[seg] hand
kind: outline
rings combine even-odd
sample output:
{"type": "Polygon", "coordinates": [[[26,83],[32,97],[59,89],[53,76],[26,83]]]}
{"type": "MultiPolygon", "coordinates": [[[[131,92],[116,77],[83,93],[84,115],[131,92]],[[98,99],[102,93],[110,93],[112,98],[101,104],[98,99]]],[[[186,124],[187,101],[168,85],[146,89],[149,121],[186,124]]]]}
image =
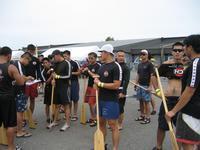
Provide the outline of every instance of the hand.
{"type": "Polygon", "coordinates": [[[55,86],[55,81],[54,78],[51,82],[52,86],[55,86]]]}
{"type": "Polygon", "coordinates": [[[27,79],[30,80],[34,80],[34,77],[30,76],[28,76],[27,79]]]}
{"type": "Polygon", "coordinates": [[[161,93],[160,89],[156,89],[155,92],[156,90],[156,95],[160,97],[161,97],[161,93]]]}
{"type": "Polygon", "coordinates": [[[97,86],[100,81],[98,78],[97,78],[96,79],[95,77],[94,82],[97,86]]]}
{"type": "Polygon", "coordinates": [[[83,70],[83,72],[85,72],[89,70],[88,67],[85,67],[83,70]]]}
{"type": "Polygon", "coordinates": [[[147,89],[147,91],[151,92],[152,90],[151,86],[150,85],[147,89]]]}
{"type": "Polygon", "coordinates": [[[53,78],[55,79],[57,74],[56,73],[52,73],[53,78]]]}
{"type": "Polygon", "coordinates": [[[54,71],[52,67],[51,69],[47,71],[47,74],[49,74],[54,71]]]}
{"type": "Polygon", "coordinates": [[[165,117],[167,121],[171,121],[171,118],[175,116],[175,113],[172,111],[170,111],[166,113],[165,116],[165,117]]]}
{"type": "Polygon", "coordinates": [[[122,93],[119,93],[119,98],[124,98],[126,96],[122,93]]]}

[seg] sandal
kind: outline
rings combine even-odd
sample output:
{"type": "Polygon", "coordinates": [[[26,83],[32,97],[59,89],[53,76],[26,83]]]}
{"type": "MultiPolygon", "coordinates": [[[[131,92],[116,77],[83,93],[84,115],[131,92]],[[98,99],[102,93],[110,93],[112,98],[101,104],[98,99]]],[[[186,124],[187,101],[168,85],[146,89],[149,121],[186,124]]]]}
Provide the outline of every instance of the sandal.
{"type": "Polygon", "coordinates": [[[92,123],[93,122],[93,118],[92,120],[91,118],[87,120],[86,123],[92,123]]]}
{"type": "Polygon", "coordinates": [[[22,138],[31,137],[33,135],[31,133],[27,132],[23,133],[25,134],[20,135],[16,135],[17,138],[22,138]]]}
{"type": "Polygon", "coordinates": [[[146,118],[139,124],[149,124],[151,122],[150,119],[151,118],[146,118]]]}
{"type": "Polygon", "coordinates": [[[94,120],[90,123],[90,127],[95,127],[97,125],[97,121],[95,120],[94,120]]]}
{"type": "Polygon", "coordinates": [[[146,118],[144,116],[140,116],[136,118],[135,121],[142,121],[146,118]]]}

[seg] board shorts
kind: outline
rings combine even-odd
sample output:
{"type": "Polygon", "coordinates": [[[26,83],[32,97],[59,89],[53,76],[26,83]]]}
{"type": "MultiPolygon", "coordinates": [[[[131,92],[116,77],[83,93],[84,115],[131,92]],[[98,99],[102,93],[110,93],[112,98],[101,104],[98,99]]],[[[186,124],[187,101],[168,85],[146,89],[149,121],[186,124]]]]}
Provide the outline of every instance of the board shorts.
{"type": "Polygon", "coordinates": [[[71,101],[76,102],[79,100],[79,82],[75,80],[73,80],[75,81],[71,80],[71,84],[70,88],[71,90],[70,95],[71,93],[70,98],[71,96],[71,101]]]}
{"type": "MultiPolygon", "coordinates": [[[[148,102],[152,101],[151,100],[151,92],[150,92],[138,87],[136,91],[137,93],[137,99],[141,101],[148,102]]],[[[146,86],[140,85],[144,87],[144,88],[148,88],[150,86],[146,86]]]]}
{"type": "Polygon", "coordinates": [[[62,105],[70,104],[71,100],[70,102],[70,90],[68,85],[63,85],[65,86],[56,86],[54,90],[54,96],[53,103],[57,105],[61,104],[62,105]]]}
{"type": "Polygon", "coordinates": [[[119,118],[119,104],[117,99],[115,103],[115,101],[99,101],[99,113],[100,117],[101,117],[108,120],[110,119],[115,120],[119,118]]]}
{"type": "Polygon", "coordinates": [[[52,91],[52,86],[50,85],[45,85],[44,94],[44,104],[49,105],[51,105],[51,101],[52,91]]]}
{"type": "Polygon", "coordinates": [[[0,95],[0,126],[1,126],[3,122],[3,124],[5,128],[12,127],[16,127],[17,125],[17,118],[16,107],[16,103],[15,99],[13,95],[9,95],[5,94],[4,95],[0,95]]]}
{"type": "MultiPolygon", "coordinates": [[[[162,102],[160,108],[159,112],[158,116],[159,114],[158,121],[158,128],[159,128],[165,131],[168,131],[169,129],[165,116],[166,113],[165,112],[164,107],[162,102]]],[[[166,97],[167,101],[166,100],[167,106],[169,111],[173,109],[176,104],[177,104],[178,100],[179,97],[175,96],[168,96],[166,97]]],[[[176,126],[177,114],[173,117],[172,116],[172,120],[171,118],[173,124],[176,126]]]]}
{"type": "MultiPolygon", "coordinates": [[[[186,123],[183,117],[186,117],[182,115],[184,115],[188,116],[187,115],[180,112],[178,115],[177,119],[176,136],[178,142],[186,144],[199,145],[200,143],[200,131],[198,130],[197,132],[192,129],[189,125],[189,124],[186,123]]],[[[192,119],[196,120],[196,124],[195,125],[199,127],[200,125],[200,119],[195,119],[190,116],[189,116],[191,120],[191,123],[193,123],[192,119]]]]}
{"type": "Polygon", "coordinates": [[[28,86],[26,84],[25,93],[26,95],[31,98],[36,98],[38,95],[38,88],[37,90],[38,84],[36,83],[28,86]]]}
{"type": "Polygon", "coordinates": [[[96,103],[96,89],[92,87],[87,87],[86,93],[85,96],[85,103],[88,103],[90,105],[95,105],[96,103]]]}
{"type": "Polygon", "coordinates": [[[17,112],[22,112],[26,111],[27,107],[27,102],[28,98],[25,94],[21,92],[22,93],[17,94],[15,98],[16,102],[16,106],[17,112]]]}

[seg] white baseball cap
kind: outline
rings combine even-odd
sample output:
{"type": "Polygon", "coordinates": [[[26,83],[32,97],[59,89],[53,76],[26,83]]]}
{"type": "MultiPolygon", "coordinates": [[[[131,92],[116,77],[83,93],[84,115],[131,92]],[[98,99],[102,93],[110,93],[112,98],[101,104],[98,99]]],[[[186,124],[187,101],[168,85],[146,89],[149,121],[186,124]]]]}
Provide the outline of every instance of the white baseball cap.
{"type": "Polygon", "coordinates": [[[140,53],[144,53],[148,55],[149,54],[147,50],[145,49],[143,49],[143,51],[142,49],[140,53]]]}
{"type": "Polygon", "coordinates": [[[109,53],[113,55],[114,55],[113,51],[114,49],[112,45],[110,44],[105,44],[107,45],[103,45],[99,51],[99,52],[103,52],[104,51],[109,53]]]}

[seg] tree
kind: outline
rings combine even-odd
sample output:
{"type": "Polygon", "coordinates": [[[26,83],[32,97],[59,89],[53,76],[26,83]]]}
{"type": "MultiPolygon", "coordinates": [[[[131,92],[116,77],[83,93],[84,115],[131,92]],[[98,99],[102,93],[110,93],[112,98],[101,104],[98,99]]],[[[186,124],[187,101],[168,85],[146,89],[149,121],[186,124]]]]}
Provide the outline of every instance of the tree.
{"type": "Polygon", "coordinates": [[[114,37],[109,36],[104,40],[107,41],[114,41],[114,37]]]}

